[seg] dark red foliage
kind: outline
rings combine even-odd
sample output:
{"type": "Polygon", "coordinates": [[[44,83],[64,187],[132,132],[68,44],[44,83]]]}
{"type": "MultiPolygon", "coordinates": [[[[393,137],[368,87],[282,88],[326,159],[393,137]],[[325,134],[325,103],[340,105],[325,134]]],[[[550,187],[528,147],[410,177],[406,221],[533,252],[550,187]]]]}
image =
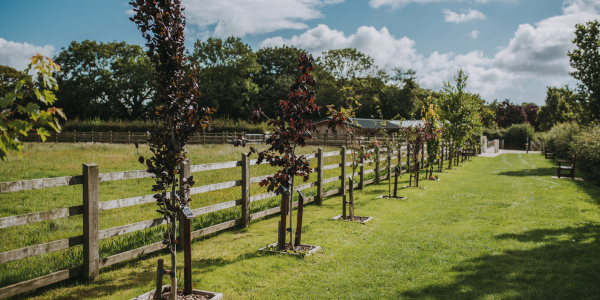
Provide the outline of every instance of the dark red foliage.
{"type": "Polygon", "coordinates": [[[402,133],[405,139],[410,146],[411,161],[414,162],[413,170],[417,176],[420,167],[419,156],[421,153],[423,148],[427,141],[433,140],[442,131],[436,130],[432,130],[432,124],[428,122],[423,125],[419,124],[415,126],[409,127],[404,129],[402,133]]]}
{"type": "MultiPolygon", "coordinates": [[[[146,41],[147,53],[154,66],[154,82],[157,88],[156,96],[157,108],[156,113],[162,126],[156,126],[151,129],[148,143],[153,154],[151,158],[140,158],[141,163],[145,162],[149,172],[156,176],[156,183],[153,187],[153,191],[158,192],[157,203],[161,208],[161,212],[172,219],[176,216],[179,206],[186,205],[188,200],[176,193],[178,167],[187,157],[185,146],[190,137],[207,129],[211,120],[209,116],[214,110],[199,106],[196,101],[200,95],[197,79],[197,70],[186,61],[184,40],[185,18],[180,0],[165,0],[161,1],[147,0],[137,0],[129,2],[133,7],[134,15],[131,19],[138,27],[146,41]],[[175,199],[166,196],[170,189],[175,199]]],[[[194,181],[190,178],[185,181],[189,183],[194,181]]]]}
{"type": "MultiPolygon", "coordinates": [[[[320,107],[315,104],[315,92],[309,88],[315,85],[316,81],[311,73],[314,69],[314,61],[311,55],[303,54],[298,59],[299,76],[289,88],[289,93],[286,99],[279,101],[280,117],[269,119],[268,123],[276,128],[274,132],[266,141],[269,148],[260,152],[253,148],[249,151],[258,154],[257,165],[265,161],[275,167],[282,167],[274,175],[262,181],[259,186],[268,186],[268,190],[279,193],[279,186],[289,190],[293,176],[302,176],[304,181],[307,181],[312,171],[308,159],[303,155],[296,156],[295,147],[305,147],[308,140],[315,140],[313,134],[316,130],[311,118],[319,111],[320,107]]],[[[260,108],[254,111],[252,118],[257,120],[265,116],[260,108]]]]}
{"type": "Polygon", "coordinates": [[[514,104],[508,100],[504,100],[503,102],[499,103],[495,111],[496,115],[496,122],[500,128],[505,128],[509,127],[514,124],[520,124],[527,123],[528,117],[523,106],[514,104]]]}

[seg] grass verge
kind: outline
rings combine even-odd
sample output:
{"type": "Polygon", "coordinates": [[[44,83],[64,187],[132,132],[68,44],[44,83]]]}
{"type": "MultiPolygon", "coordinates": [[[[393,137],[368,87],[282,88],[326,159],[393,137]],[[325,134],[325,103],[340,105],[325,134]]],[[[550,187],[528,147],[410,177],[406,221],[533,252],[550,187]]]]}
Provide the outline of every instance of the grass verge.
{"type": "MultiPolygon", "coordinates": [[[[302,259],[285,256],[259,254],[257,249],[276,240],[277,217],[253,223],[249,229],[238,229],[195,241],[193,245],[193,265],[194,287],[223,293],[227,299],[275,299],[285,295],[298,299],[400,299],[404,298],[435,299],[595,299],[600,293],[599,231],[600,227],[599,188],[589,182],[550,179],[555,170],[553,162],[534,154],[504,154],[494,158],[478,158],[440,175],[441,181],[421,181],[425,189],[406,188],[400,192],[407,200],[375,199],[378,195],[387,193],[387,182],[355,192],[356,214],[376,218],[365,225],[328,220],[341,212],[341,198],[337,197],[327,199],[322,207],[311,205],[305,209],[303,243],[322,246],[321,253],[302,259]]],[[[39,299],[128,299],[152,289],[154,285],[156,258],[168,258],[164,254],[128,262],[102,272],[98,281],[87,284],[71,282],[44,289],[28,296],[39,299]]]]}

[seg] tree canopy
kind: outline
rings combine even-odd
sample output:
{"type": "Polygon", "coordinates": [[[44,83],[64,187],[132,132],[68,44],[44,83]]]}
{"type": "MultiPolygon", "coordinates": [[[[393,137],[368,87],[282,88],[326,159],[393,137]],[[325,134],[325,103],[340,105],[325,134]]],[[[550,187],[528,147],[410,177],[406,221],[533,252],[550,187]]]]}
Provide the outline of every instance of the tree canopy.
{"type": "Polygon", "coordinates": [[[258,86],[252,79],[262,68],[257,62],[257,57],[250,47],[239,38],[230,37],[224,40],[219,38],[210,38],[205,41],[196,41],[193,51],[188,57],[190,61],[199,65],[200,69],[198,75],[199,87],[202,92],[200,99],[200,105],[212,107],[216,109],[215,117],[232,117],[249,116],[254,108],[250,101],[258,92],[258,86]]]}
{"type": "Polygon", "coordinates": [[[481,117],[479,113],[481,106],[481,102],[478,95],[471,94],[466,90],[468,75],[460,68],[454,78],[456,84],[451,86],[450,82],[444,82],[443,89],[439,94],[439,98],[440,118],[444,123],[446,130],[445,135],[452,140],[452,147],[454,151],[461,148],[468,142],[473,142],[473,138],[481,133],[482,128],[481,117]]]}
{"type": "Polygon", "coordinates": [[[113,118],[130,120],[146,118],[152,113],[153,107],[152,101],[155,93],[154,85],[152,84],[153,72],[150,62],[142,47],[121,42],[99,43],[95,41],[86,40],[80,43],[73,41],[65,50],[65,48],[55,57],[55,61],[62,66],[62,72],[57,74],[57,79],[61,89],[57,92],[58,102],[64,108],[66,115],[70,118],[95,118],[108,119],[113,118]]]}
{"type": "Polygon", "coordinates": [[[545,103],[540,109],[537,116],[537,121],[541,130],[548,130],[557,124],[578,120],[581,113],[581,107],[578,101],[578,96],[576,92],[572,90],[567,86],[561,88],[553,87],[548,87],[545,103]]]}
{"type": "Polygon", "coordinates": [[[572,42],[575,44],[576,49],[568,53],[570,65],[576,70],[570,73],[574,78],[580,81],[578,86],[580,92],[583,96],[584,116],[587,121],[593,121],[600,118],[600,23],[598,20],[590,21],[585,24],[576,24],[575,37],[572,42]]]}

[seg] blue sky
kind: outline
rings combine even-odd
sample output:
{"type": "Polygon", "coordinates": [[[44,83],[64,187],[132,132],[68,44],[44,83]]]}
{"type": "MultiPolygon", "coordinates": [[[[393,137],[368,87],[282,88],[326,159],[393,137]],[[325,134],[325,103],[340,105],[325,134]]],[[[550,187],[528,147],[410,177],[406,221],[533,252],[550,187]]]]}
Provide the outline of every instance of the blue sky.
{"type": "MultiPolygon", "coordinates": [[[[529,102],[543,104],[547,86],[575,85],[575,81],[567,74],[570,70],[567,53],[572,47],[574,24],[600,18],[600,0],[319,0],[183,0],[188,22],[186,35],[189,48],[197,38],[239,36],[255,50],[265,46],[293,45],[307,50],[316,56],[330,49],[353,47],[373,57],[377,64],[388,70],[397,67],[416,70],[420,85],[439,91],[444,81],[450,81],[460,67],[469,74],[468,90],[482,95],[487,101],[508,99],[516,103],[529,102]]],[[[73,0],[48,1],[36,0],[3,1],[3,16],[0,20],[0,64],[22,69],[27,65],[27,58],[38,52],[48,56],[55,55],[72,41],[94,40],[106,42],[119,41],[143,45],[141,36],[134,24],[129,21],[130,8],[128,1],[118,0],[89,1],[73,0]]]]}

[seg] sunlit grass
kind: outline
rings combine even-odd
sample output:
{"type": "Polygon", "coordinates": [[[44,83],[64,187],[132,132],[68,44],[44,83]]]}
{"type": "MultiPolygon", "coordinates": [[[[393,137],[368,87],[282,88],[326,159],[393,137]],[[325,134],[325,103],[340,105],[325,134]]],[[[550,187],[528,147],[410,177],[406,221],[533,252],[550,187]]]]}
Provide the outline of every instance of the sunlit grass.
{"type": "MultiPolygon", "coordinates": [[[[260,254],[257,249],[276,240],[278,218],[270,218],[253,223],[249,229],[230,230],[207,239],[196,240],[193,245],[194,288],[221,292],[229,299],[276,299],[284,295],[297,299],[531,299],[595,299],[600,293],[599,231],[600,227],[599,188],[592,183],[552,179],[555,169],[554,162],[533,154],[506,154],[495,158],[478,158],[440,175],[441,181],[421,181],[425,189],[409,188],[399,191],[407,200],[375,199],[379,195],[387,193],[387,182],[356,192],[356,211],[358,215],[373,216],[374,220],[365,225],[328,220],[341,212],[341,197],[328,198],[322,206],[309,205],[305,209],[303,243],[322,246],[322,250],[315,255],[302,259],[285,256],[260,254]]],[[[29,296],[38,299],[129,299],[154,288],[156,258],[169,259],[163,254],[156,257],[136,260],[102,272],[98,281],[91,283],[72,283],[45,289],[29,296]]],[[[183,262],[183,256],[179,255],[179,267],[183,262]]]]}
{"type": "MultiPolygon", "coordinates": [[[[81,164],[85,162],[97,162],[101,173],[143,169],[136,159],[140,155],[150,156],[147,146],[141,144],[138,150],[132,145],[80,144],[48,144],[27,144],[22,157],[12,156],[6,162],[0,162],[0,182],[74,175],[81,175],[81,164]]],[[[82,185],[0,194],[0,217],[18,215],[78,205],[82,204],[82,185]]],[[[82,215],[13,227],[0,230],[0,252],[14,250],[46,242],[82,235],[82,215]]],[[[82,261],[81,246],[11,262],[0,265],[0,286],[4,286],[79,265],[82,261]]],[[[106,239],[100,241],[100,259],[162,240],[163,225],[145,230],[106,239]]],[[[100,230],[116,227],[160,217],[154,203],[134,206],[100,212],[100,230]]],[[[100,182],[100,202],[151,194],[152,178],[100,182]]],[[[247,148],[235,148],[229,145],[188,146],[189,156],[193,164],[233,161],[241,159],[241,153],[248,152],[247,148]]],[[[241,198],[241,189],[236,187],[192,196],[191,208],[197,208],[241,198]]],[[[242,170],[238,167],[193,173],[197,186],[240,179],[242,170]]],[[[192,221],[192,230],[196,230],[238,218],[242,213],[238,207],[200,216],[192,221]]],[[[251,213],[259,212],[279,205],[279,198],[271,198],[251,203],[251,213]]],[[[271,174],[276,170],[264,164],[251,166],[251,177],[271,174]]],[[[340,168],[324,171],[324,178],[339,176],[340,168]]],[[[324,158],[324,165],[340,163],[340,156],[324,158]]],[[[297,150],[302,154],[316,153],[318,147],[308,147],[297,150]]],[[[254,183],[251,187],[251,195],[267,192],[254,183]]],[[[339,182],[325,184],[324,191],[339,188],[339,182]]],[[[307,196],[316,195],[316,187],[305,190],[307,196]]],[[[323,147],[325,151],[340,151],[339,147],[323,147]]],[[[315,173],[310,176],[309,182],[317,181],[315,173]]],[[[296,184],[303,184],[301,178],[296,178],[296,184]]],[[[317,160],[313,159],[310,164],[316,166],[317,160]]]]}

